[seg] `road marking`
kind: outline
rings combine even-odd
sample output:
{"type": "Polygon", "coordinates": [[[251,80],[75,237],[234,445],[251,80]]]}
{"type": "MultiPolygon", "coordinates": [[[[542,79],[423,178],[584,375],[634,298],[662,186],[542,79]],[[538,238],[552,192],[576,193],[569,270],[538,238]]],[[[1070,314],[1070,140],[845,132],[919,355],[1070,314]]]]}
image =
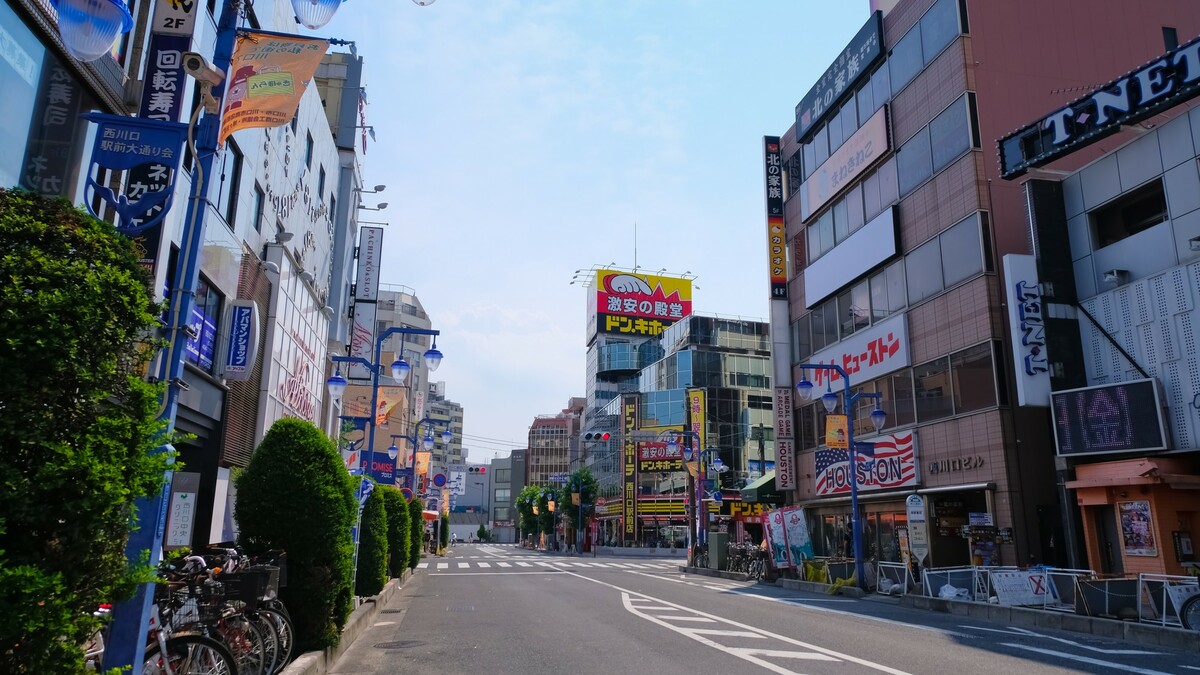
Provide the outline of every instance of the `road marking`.
{"type": "Polygon", "coordinates": [[[755,632],[747,631],[736,631],[716,629],[689,629],[688,633],[696,634],[731,637],[738,637],[762,639],[766,639],[766,636],[760,634],[755,632]]]}
{"type": "Polygon", "coordinates": [[[516,564],[521,567],[530,567],[533,566],[529,563],[521,561],[518,561],[516,564]]]}
{"type": "Polygon", "coordinates": [[[1019,636],[1038,637],[1056,641],[1076,647],[1109,655],[1159,655],[1163,653],[1140,650],[1118,649],[1105,649],[1084,644],[1060,637],[1042,634],[1018,627],[1010,627],[1006,629],[999,629],[980,626],[973,626],[963,625],[959,627],[1019,636]]]}
{"type": "Polygon", "coordinates": [[[836,661],[833,657],[812,653],[783,650],[755,649],[750,648],[736,648],[733,650],[747,656],[765,656],[781,658],[795,658],[806,659],[836,661]]]}
{"type": "Polygon", "coordinates": [[[1004,646],[1075,661],[1118,670],[1139,675],[1171,675],[1162,671],[1158,671],[1135,668],[1128,665],[1082,656],[1075,655],[1065,652],[1023,645],[1018,643],[1000,643],[1004,646]]]}
{"type": "Polygon", "coordinates": [[[444,562],[441,562],[437,563],[437,569],[439,570],[443,570],[449,568],[449,564],[444,562]]]}
{"type": "Polygon", "coordinates": [[[459,569],[469,568],[471,563],[461,562],[457,564],[457,565],[459,569]]]}
{"type": "Polygon", "coordinates": [[[452,572],[434,573],[433,576],[481,576],[485,575],[496,576],[523,575],[550,575],[567,574],[567,572],[559,570],[543,570],[539,571],[530,571],[526,572],[518,571],[506,572],[498,571],[476,572],[452,572]]]}
{"type": "Polygon", "coordinates": [[[729,588],[724,591],[766,601],[782,603],[797,607],[819,612],[825,612],[907,628],[922,630],[952,637],[969,638],[976,637],[968,633],[910,623],[876,616],[845,611],[807,604],[808,600],[797,598],[778,598],[751,593],[735,588],[729,588]]]}
{"type": "Polygon", "coordinates": [[[695,616],[674,616],[670,617],[673,621],[688,621],[710,623],[715,623],[715,620],[710,618],[695,616]]]}
{"type": "Polygon", "coordinates": [[[491,567],[490,563],[486,562],[480,562],[476,564],[481,568],[489,568],[491,567]]]}
{"type": "Polygon", "coordinates": [[[428,568],[429,564],[428,562],[422,562],[418,564],[417,568],[420,569],[424,569],[428,568]]]}
{"type": "Polygon", "coordinates": [[[510,563],[506,562],[499,562],[496,564],[500,567],[507,568],[512,566],[510,563]]]}

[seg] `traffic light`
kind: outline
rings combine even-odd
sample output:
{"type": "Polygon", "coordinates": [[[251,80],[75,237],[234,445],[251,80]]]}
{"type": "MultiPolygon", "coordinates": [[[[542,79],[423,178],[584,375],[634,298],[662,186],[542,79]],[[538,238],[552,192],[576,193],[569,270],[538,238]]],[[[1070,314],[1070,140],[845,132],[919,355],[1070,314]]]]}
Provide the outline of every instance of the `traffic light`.
{"type": "Polygon", "coordinates": [[[469,466],[468,469],[468,473],[475,474],[482,474],[486,473],[486,467],[482,466],[469,466]]]}
{"type": "Polygon", "coordinates": [[[582,435],[584,441],[591,442],[605,442],[611,440],[611,434],[606,431],[596,431],[594,432],[586,432],[582,435]]]}

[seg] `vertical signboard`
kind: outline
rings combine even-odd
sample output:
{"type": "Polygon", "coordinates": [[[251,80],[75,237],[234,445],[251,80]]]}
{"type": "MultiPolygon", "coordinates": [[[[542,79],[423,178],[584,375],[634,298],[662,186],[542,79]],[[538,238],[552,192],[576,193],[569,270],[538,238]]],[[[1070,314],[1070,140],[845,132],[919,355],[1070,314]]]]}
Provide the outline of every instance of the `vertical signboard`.
{"type": "Polygon", "coordinates": [[[1010,328],[1013,342],[1013,353],[1018,405],[1045,407],[1050,405],[1051,384],[1046,346],[1045,319],[1045,307],[1041,295],[1035,257],[1031,255],[1007,254],[1003,258],[1003,263],[1010,328]]]}
{"type": "Polygon", "coordinates": [[[929,552],[928,529],[926,510],[924,499],[920,495],[912,494],[907,497],[906,504],[908,527],[909,548],[913,557],[918,565],[925,565],[925,559],[929,552]]]}
{"type": "Polygon", "coordinates": [[[236,299],[230,302],[226,312],[226,316],[223,324],[228,332],[223,348],[218,375],[228,381],[244,381],[248,380],[256,360],[259,340],[259,317],[256,303],[251,300],[236,299]]]}
{"type": "MultiPolygon", "coordinates": [[[[354,301],[351,327],[349,355],[363,359],[369,363],[374,363],[374,355],[378,291],[380,280],[380,265],[382,245],[383,227],[361,227],[360,232],[360,242],[357,253],[356,283],[354,289],[354,301]]],[[[373,380],[373,375],[370,369],[360,364],[355,363],[349,366],[346,377],[351,380],[373,380]]]]}
{"type": "Polygon", "coordinates": [[[380,266],[383,231],[383,227],[361,227],[360,232],[360,241],[358,251],[357,273],[354,298],[356,302],[361,301],[377,302],[380,282],[380,266]]]}
{"type": "Polygon", "coordinates": [[[786,250],[786,238],[783,215],[783,202],[782,163],[779,137],[764,136],[764,171],[766,199],[767,231],[770,292],[771,299],[787,299],[786,250]]]}
{"type": "Polygon", "coordinates": [[[774,399],[775,423],[774,421],[776,458],[775,463],[775,475],[776,488],[781,491],[787,491],[796,489],[796,471],[793,438],[794,438],[792,387],[775,387],[774,399]]]}
{"type": "Polygon", "coordinates": [[[196,514],[196,503],[201,474],[194,472],[175,472],[172,476],[169,511],[163,545],[165,549],[176,549],[191,546],[196,514]]]}
{"type": "Polygon", "coordinates": [[[638,427],[638,395],[625,395],[622,400],[623,422],[623,472],[622,476],[623,490],[623,540],[632,543],[637,541],[637,490],[638,486],[637,469],[637,444],[633,433],[638,427]]]}

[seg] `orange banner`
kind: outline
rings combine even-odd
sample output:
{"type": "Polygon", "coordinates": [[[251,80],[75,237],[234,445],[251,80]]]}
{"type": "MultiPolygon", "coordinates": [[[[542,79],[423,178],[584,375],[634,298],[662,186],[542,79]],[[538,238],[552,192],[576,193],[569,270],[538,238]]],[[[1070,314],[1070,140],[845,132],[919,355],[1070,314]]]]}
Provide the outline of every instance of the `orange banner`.
{"type": "Polygon", "coordinates": [[[296,114],[300,99],[329,45],[328,40],[247,31],[238,35],[229,73],[218,143],[222,144],[234,132],[249,128],[270,128],[289,124],[296,114]]]}
{"type": "Polygon", "coordinates": [[[422,476],[428,473],[430,465],[432,452],[426,451],[419,451],[415,453],[416,459],[416,471],[417,475],[422,476]]]}
{"type": "Polygon", "coordinates": [[[844,449],[848,449],[848,430],[847,428],[848,420],[846,415],[841,415],[831,414],[826,416],[826,444],[829,448],[844,449]]]}

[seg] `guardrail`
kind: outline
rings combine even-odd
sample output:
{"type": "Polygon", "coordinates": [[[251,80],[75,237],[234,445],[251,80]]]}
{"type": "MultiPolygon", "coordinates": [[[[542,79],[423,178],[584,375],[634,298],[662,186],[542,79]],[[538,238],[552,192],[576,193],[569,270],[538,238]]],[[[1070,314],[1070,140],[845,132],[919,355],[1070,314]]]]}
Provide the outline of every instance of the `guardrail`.
{"type": "Polygon", "coordinates": [[[1182,627],[1180,612],[1185,602],[1192,596],[1200,593],[1200,577],[1143,573],[1137,576],[1137,614],[1140,621],[1165,626],[1182,627]]]}
{"type": "Polygon", "coordinates": [[[876,577],[878,581],[876,585],[876,592],[881,594],[892,595],[896,594],[907,595],[916,585],[915,579],[909,566],[901,562],[891,562],[879,561],[877,565],[876,577]]]}

